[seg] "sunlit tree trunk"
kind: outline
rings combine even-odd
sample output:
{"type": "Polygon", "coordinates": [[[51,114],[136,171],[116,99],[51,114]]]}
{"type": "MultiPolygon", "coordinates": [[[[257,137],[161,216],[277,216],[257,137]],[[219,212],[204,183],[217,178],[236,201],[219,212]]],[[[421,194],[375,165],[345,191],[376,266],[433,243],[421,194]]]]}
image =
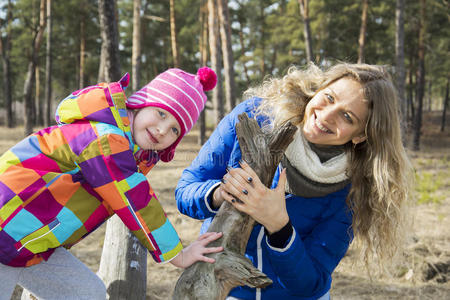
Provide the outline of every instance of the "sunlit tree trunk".
{"type": "Polygon", "coordinates": [[[79,71],[79,88],[82,89],[85,85],[85,68],[86,48],[86,21],[84,15],[85,14],[82,14],[80,22],[80,51],[79,56],[80,54],[79,71]]]}
{"type": "Polygon", "coordinates": [[[417,91],[416,95],[417,99],[417,108],[414,123],[413,150],[417,151],[420,150],[420,142],[422,121],[423,99],[424,95],[425,77],[425,43],[426,23],[425,25],[426,17],[426,0],[420,0],[420,17],[419,32],[418,59],[417,86],[417,91]]]}
{"type": "MultiPolygon", "coordinates": [[[[108,299],[145,299],[146,293],[146,277],[147,251],[140,243],[136,237],[131,233],[123,223],[118,216],[113,216],[107,223],[104,244],[98,274],[105,284],[107,289],[108,299]]],[[[105,60],[105,77],[107,81],[118,80],[120,75],[120,65],[118,65],[118,34],[115,10],[115,4],[113,0],[99,0],[100,27],[103,41],[106,46],[104,53],[108,53],[105,60]]]]}
{"type": "Polygon", "coordinates": [[[133,0],[133,33],[132,56],[132,88],[133,92],[139,90],[140,86],[140,76],[141,54],[141,0],[133,0]]]}
{"type": "Polygon", "coordinates": [[[359,46],[358,51],[358,63],[364,63],[365,61],[364,52],[367,23],[367,22],[368,0],[362,0],[362,8],[361,21],[360,32],[358,42],[359,46]]]}
{"type": "Polygon", "coordinates": [[[175,5],[174,0],[170,0],[170,20],[171,40],[172,51],[173,63],[174,67],[178,68],[180,66],[178,50],[177,39],[176,27],[175,10],[175,5]]]}
{"type": "Polygon", "coordinates": [[[41,98],[40,79],[40,69],[39,65],[37,65],[35,71],[35,109],[36,107],[35,116],[35,125],[39,126],[43,125],[43,102],[41,98]]]}
{"type": "Polygon", "coordinates": [[[305,41],[306,55],[307,61],[313,61],[312,39],[311,37],[310,22],[309,17],[308,0],[298,0],[300,8],[300,12],[303,19],[304,24],[303,29],[305,41]]]}
{"type": "Polygon", "coordinates": [[[27,136],[32,133],[33,129],[33,109],[32,92],[35,75],[35,71],[38,59],[38,54],[43,38],[45,29],[46,21],[45,15],[46,9],[46,0],[41,0],[40,5],[40,19],[39,24],[37,27],[35,37],[34,35],[31,51],[31,55],[30,60],[28,64],[27,72],[23,90],[24,108],[24,122],[25,120],[24,129],[25,127],[24,134],[27,136]]]}
{"type": "MultiPolygon", "coordinates": [[[[200,66],[207,66],[208,56],[208,13],[207,2],[205,1],[201,6],[199,13],[200,13],[200,18],[201,30],[199,47],[200,57],[200,66]]],[[[198,144],[203,145],[206,141],[206,113],[207,109],[205,108],[200,114],[198,122],[199,129],[198,144]]]]}
{"type": "Polygon", "coordinates": [[[211,64],[212,69],[216,72],[217,76],[217,83],[216,88],[213,89],[213,93],[212,100],[214,112],[214,119],[217,125],[224,116],[224,105],[223,100],[222,81],[222,77],[221,73],[222,65],[220,50],[219,28],[218,23],[217,4],[216,0],[208,0],[208,15],[209,37],[211,64]]]}
{"type": "Polygon", "coordinates": [[[45,86],[45,100],[46,106],[45,104],[46,109],[45,116],[45,126],[50,126],[52,122],[51,121],[51,111],[52,107],[51,103],[52,93],[52,83],[51,85],[52,79],[52,0],[47,0],[46,6],[47,12],[47,34],[46,57],[46,68],[45,75],[46,73],[45,86]]]}
{"type": "Polygon", "coordinates": [[[264,0],[260,0],[260,6],[259,4],[260,12],[259,18],[260,32],[260,37],[259,42],[261,50],[260,67],[261,77],[265,77],[264,76],[266,72],[265,55],[265,17],[264,8],[265,10],[264,0]]]}
{"type": "Polygon", "coordinates": [[[395,73],[396,75],[396,82],[398,93],[400,108],[402,119],[401,128],[402,126],[402,134],[403,138],[406,134],[407,122],[407,103],[405,97],[405,66],[404,59],[405,61],[404,50],[404,0],[397,0],[396,3],[395,21],[396,27],[395,41],[396,63],[395,73]]]}
{"type": "Polygon", "coordinates": [[[234,67],[234,63],[232,46],[231,33],[231,26],[229,18],[228,0],[218,0],[218,12],[220,23],[220,30],[222,50],[223,57],[224,73],[225,94],[226,104],[227,111],[230,112],[234,108],[235,104],[235,97],[234,90],[235,92],[234,67]]]}
{"type": "Polygon", "coordinates": [[[11,42],[11,34],[12,12],[12,7],[11,2],[12,1],[8,0],[7,12],[6,23],[6,33],[4,38],[1,29],[0,32],[0,55],[2,59],[3,67],[3,86],[5,101],[4,105],[6,112],[6,116],[5,125],[9,128],[13,128],[14,124],[12,105],[12,101],[11,68],[10,60],[11,42]]]}
{"type": "Polygon", "coordinates": [[[120,72],[119,49],[118,48],[119,40],[116,16],[115,1],[113,0],[98,0],[99,8],[99,14],[102,42],[101,59],[103,66],[103,71],[104,79],[98,81],[103,81],[110,82],[119,80],[121,75],[120,72]]]}
{"type": "Polygon", "coordinates": [[[449,82],[450,78],[447,78],[446,90],[445,95],[443,102],[443,111],[441,121],[441,126],[440,131],[443,132],[445,131],[446,115],[447,108],[449,103],[449,82]]]}

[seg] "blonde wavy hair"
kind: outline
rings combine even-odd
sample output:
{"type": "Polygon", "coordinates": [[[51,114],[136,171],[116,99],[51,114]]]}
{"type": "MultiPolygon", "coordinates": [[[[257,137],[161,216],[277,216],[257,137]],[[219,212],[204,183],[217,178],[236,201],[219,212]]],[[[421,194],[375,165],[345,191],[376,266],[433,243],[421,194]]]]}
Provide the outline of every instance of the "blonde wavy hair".
{"type": "Polygon", "coordinates": [[[354,146],[351,142],[345,145],[349,155],[348,173],[352,184],[346,201],[353,214],[352,229],[363,262],[369,267],[369,263],[373,257],[384,267],[402,247],[406,230],[406,216],[407,200],[410,194],[412,169],[402,142],[396,90],[389,74],[384,67],[374,65],[339,63],[323,71],[312,63],[303,68],[291,67],[283,78],[268,78],[259,86],[251,88],[243,94],[248,97],[261,97],[262,101],[256,114],[269,116],[273,126],[279,126],[288,120],[300,127],[302,123],[306,105],[317,92],[343,77],[350,78],[360,83],[363,89],[365,99],[369,106],[369,115],[365,130],[367,140],[354,146]]]}

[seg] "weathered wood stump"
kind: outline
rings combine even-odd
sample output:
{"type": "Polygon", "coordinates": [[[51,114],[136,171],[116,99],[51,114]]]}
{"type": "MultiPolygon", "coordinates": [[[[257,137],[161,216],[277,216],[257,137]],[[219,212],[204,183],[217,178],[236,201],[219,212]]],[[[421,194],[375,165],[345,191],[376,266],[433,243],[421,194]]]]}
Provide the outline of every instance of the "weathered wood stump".
{"type": "MultiPolygon", "coordinates": [[[[225,299],[231,289],[237,286],[246,285],[253,288],[263,288],[273,283],[270,279],[253,265],[244,255],[248,240],[255,222],[251,217],[237,210],[229,202],[223,203],[211,224],[208,231],[223,232],[223,238],[210,244],[212,246],[223,246],[225,250],[220,253],[210,254],[217,262],[213,264],[197,262],[183,272],[177,282],[172,298],[177,300],[186,299],[225,299]]],[[[252,168],[266,186],[270,187],[276,169],[286,148],[290,144],[297,129],[293,124],[287,123],[269,134],[264,134],[255,120],[248,118],[247,114],[244,113],[238,116],[240,122],[235,126],[243,158],[252,168]]]]}

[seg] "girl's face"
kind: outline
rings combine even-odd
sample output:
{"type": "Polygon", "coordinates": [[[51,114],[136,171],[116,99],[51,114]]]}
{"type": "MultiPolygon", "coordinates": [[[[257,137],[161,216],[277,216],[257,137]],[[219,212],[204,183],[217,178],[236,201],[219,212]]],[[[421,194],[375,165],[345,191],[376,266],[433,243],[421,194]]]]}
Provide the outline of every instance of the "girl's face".
{"type": "Polygon", "coordinates": [[[138,146],[146,150],[164,150],[174,143],[180,135],[181,131],[180,125],[173,115],[163,108],[149,106],[141,109],[137,112],[134,118],[133,129],[133,137],[138,146]]]}
{"type": "Polygon", "coordinates": [[[369,112],[368,105],[364,98],[362,86],[356,81],[352,79],[344,77],[334,82],[325,88],[319,91],[310,101],[307,105],[305,111],[303,131],[305,138],[312,143],[322,145],[343,145],[350,141],[356,144],[364,141],[366,137],[364,132],[369,112]]]}

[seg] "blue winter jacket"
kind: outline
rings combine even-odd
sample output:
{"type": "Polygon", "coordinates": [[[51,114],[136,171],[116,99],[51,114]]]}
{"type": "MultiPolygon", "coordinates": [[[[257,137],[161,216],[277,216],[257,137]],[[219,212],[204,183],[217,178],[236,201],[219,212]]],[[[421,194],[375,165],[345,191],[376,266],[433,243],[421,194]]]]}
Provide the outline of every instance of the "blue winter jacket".
{"type": "MultiPolygon", "coordinates": [[[[286,203],[289,216],[294,230],[291,238],[283,249],[273,247],[269,245],[262,226],[258,224],[254,228],[249,239],[246,251],[246,255],[253,263],[259,269],[272,279],[273,284],[263,289],[254,289],[246,286],[234,288],[229,295],[241,299],[317,299],[329,291],[331,284],[331,274],[346,252],[352,239],[351,224],[352,217],[346,204],[346,200],[349,190],[348,186],[343,189],[325,196],[316,198],[305,198],[286,193],[286,203]]],[[[178,208],[182,213],[197,219],[206,219],[202,227],[202,232],[206,231],[217,211],[210,207],[211,192],[226,172],[226,166],[237,167],[241,156],[240,149],[235,130],[235,125],[238,121],[237,116],[245,111],[252,118],[254,110],[259,103],[260,99],[250,99],[240,104],[228,115],[221,121],[190,166],[183,171],[181,178],[176,189],[176,197],[178,208]]],[[[275,174],[273,186],[277,185],[280,167],[275,174]]],[[[264,118],[259,118],[258,123],[264,122],[264,118]]]]}

